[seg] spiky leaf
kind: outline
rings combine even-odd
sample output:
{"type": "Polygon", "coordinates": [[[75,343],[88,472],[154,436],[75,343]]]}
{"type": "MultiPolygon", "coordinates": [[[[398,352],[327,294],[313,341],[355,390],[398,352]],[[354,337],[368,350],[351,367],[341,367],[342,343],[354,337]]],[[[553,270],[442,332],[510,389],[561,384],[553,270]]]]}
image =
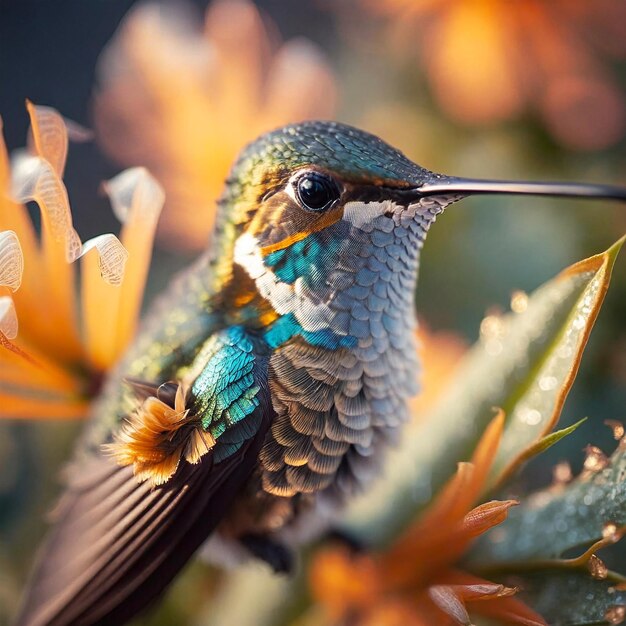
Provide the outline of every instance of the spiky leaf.
{"type": "Polygon", "coordinates": [[[566,486],[558,486],[536,493],[510,512],[508,519],[499,527],[497,535],[484,538],[475,548],[476,561],[480,560],[481,565],[559,557],[569,550],[591,544],[613,534],[626,525],[626,446],[621,445],[612,456],[605,468],[603,458],[597,454],[591,458],[590,469],[584,470],[580,476],[566,486]]]}
{"type": "Polygon", "coordinates": [[[371,542],[386,543],[399,532],[454,472],[457,462],[469,458],[493,413],[493,406],[502,407],[508,416],[501,446],[494,462],[488,482],[494,485],[513,472],[528,456],[528,451],[534,447],[554,428],[577,371],[583,350],[607,290],[614,261],[623,242],[623,238],[607,251],[571,266],[532,294],[524,311],[489,320],[485,333],[463,360],[438,406],[428,416],[404,431],[400,448],[388,460],[386,477],[350,510],[347,520],[349,530],[371,542]]]}
{"type": "Polygon", "coordinates": [[[581,571],[568,572],[547,570],[522,577],[520,581],[526,590],[527,600],[546,620],[552,626],[596,626],[602,624],[617,624],[622,610],[626,611],[626,592],[619,583],[619,579],[612,579],[611,575],[605,580],[596,580],[586,573],[581,571]],[[608,619],[609,615],[614,615],[614,622],[608,619]]]}

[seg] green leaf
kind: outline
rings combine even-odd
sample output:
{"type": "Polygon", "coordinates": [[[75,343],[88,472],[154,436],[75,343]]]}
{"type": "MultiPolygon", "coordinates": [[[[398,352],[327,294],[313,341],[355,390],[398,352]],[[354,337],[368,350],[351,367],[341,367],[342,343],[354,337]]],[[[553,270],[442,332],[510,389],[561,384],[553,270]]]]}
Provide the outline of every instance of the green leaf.
{"type": "Polygon", "coordinates": [[[508,414],[504,435],[488,479],[489,486],[493,487],[519,467],[534,447],[553,429],[576,374],[582,353],[607,289],[612,268],[624,238],[606,251],[572,266],[531,294],[525,311],[489,319],[484,325],[481,339],[464,358],[438,406],[426,417],[407,427],[402,434],[402,445],[388,457],[385,477],[350,508],[346,520],[349,531],[369,542],[385,544],[400,532],[453,474],[459,461],[469,459],[493,413],[493,406],[501,407],[508,414]]]}
{"type": "MultiPolygon", "coordinates": [[[[506,521],[498,528],[497,532],[481,538],[473,552],[475,562],[480,562],[481,566],[559,557],[569,550],[589,545],[603,538],[603,532],[609,523],[619,528],[626,526],[626,446],[622,445],[613,454],[607,467],[595,472],[585,469],[580,476],[566,486],[555,487],[536,493],[511,510],[506,521]]],[[[602,465],[602,458],[596,461],[602,465]]]]}
{"type": "Polygon", "coordinates": [[[520,462],[530,459],[545,451],[557,443],[562,439],[573,433],[577,428],[585,422],[588,419],[585,417],[569,427],[553,432],[544,436],[531,446],[522,454],[520,454],[518,458],[520,462]]]}
{"type": "MultiPolygon", "coordinates": [[[[605,617],[608,611],[618,612],[620,607],[626,607],[626,591],[616,588],[616,581],[610,577],[605,580],[596,580],[583,571],[557,571],[547,570],[523,577],[519,580],[525,591],[525,601],[544,617],[551,626],[589,626],[610,623],[605,617]]],[[[619,620],[611,623],[621,623],[619,620]]]]}
{"type": "Polygon", "coordinates": [[[518,389],[519,395],[509,407],[503,406],[508,415],[507,424],[500,449],[491,473],[491,485],[503,483],[528,457],[528,449],[553,429],[559,418],[564,402],[576,376],[583,351],[607,291],[615,259],[626,238],[624,237],[605,252],[580,262],[568,268],[538,291],[549,301],[551,297],[557,296],[561,286],[569,284],[573,292],[582,289],[571,309],[551,339],[547,335],[545,349],[536,364],[535,369],[518,389]]]}

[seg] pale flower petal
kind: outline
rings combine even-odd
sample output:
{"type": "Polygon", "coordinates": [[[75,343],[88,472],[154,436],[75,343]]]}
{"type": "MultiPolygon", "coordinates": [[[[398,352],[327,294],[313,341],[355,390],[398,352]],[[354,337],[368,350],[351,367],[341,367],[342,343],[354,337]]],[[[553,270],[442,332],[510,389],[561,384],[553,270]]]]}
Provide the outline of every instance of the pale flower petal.
{"type": "Polygon", "coordinates": [[[221,0],[211,3],[207,11],[204,33],[184,15],[168,6],[165,14],[160,5],[146,4],[132,11],[103,55],[98,69],[101,86],[95,102],[95,121],[99,141],[112,156],[126,165],[146,165],[165,187],[167,202],[160,226],[164,246],[200,250],[205,248],[214,224],[217,201],[232,163],[243,146],[261,133],[285,124],[311,118],[332,117],[336,96],[332,72],[314,45],[298,40],[278,47],[254,3],[247,0],[221,0]]]}
{"type": "Polygon", "coordinates": [[[14,292],[20,287],[24,268],[24,260],[22,251],[18,237],[14,231],[9,230],[0,232],[0,286],[6,286],[14,292]]]}
{"type": "Polygon", "coordinates": [[[58,243],[64,243],[66,260],[71,263],[79,257],[81,248],[81,242],[73,227],[68,197],[65,187],[50,163],[41,157],[30,156],[20,153],[13,159],[12,168],[12,194],[16,200],[23,203],[34,200],[41,208],[44,231],[49,230],[52,239],[58,243]]]}
{"type": "Polygon", "coordinates": [[[4,334],[5,337],[9,339],[13,339],[17,336],[18,330],[18,322],[14,304],[12,298],[9,296],[2,296],[0,299],[0,333],[4,334]]]}
{"type": "Polygon", "coordinates": [[[431,599],[437,606],[454,620],[458,624],[465,626],[471,626],[471,621],[464,604],[452,587],[444,585],[437,585],[429,588],[428,593],[431,599]]]}
{"type": "Polygon", "coordinates": [[[319,49],[306,39],[296,39],[283,45],[273,60],[267,80],[264,112],[265,118],[262,123],[271,128],[274,119],[293,120],[295,114],[302,119],[317,117],[322,119],[331,117],[336,107],[337,93],[334,77],[319,49]]]}
{"type": "Polygon", "coordinates": [[[46,106],[35,105],[27,100],[26,105],[31,120],[32,132],[31,136],[34,149],[34,153],[48,161],[57,175],[61,178],[64,171],[68,148],[68,134],[63,118],[56,110],[46,106]]]}
{"type": "Polygon", "coordinates": [[[126,170],[114,178],[104,183],[103,188],[109,197],[115,215],[122,223],[126,223],[132,211],[137,211],[136,217],[148,222],[147,227],[152,226],[158,219],[165,197],[163,190],[159,184],[144,167],[136,167],[126,170]]]}
{"type": "Polygon", "coordinates": [[[99,266],[102,278],[107,283],[111,285],[118,286],[122,283],[126,262],[129,256],[127,251],[119,240],[115,235],[108,233],[93,238],[84,243],[81,254],[82,256],[95,249],[99,256],[99,266]]]}

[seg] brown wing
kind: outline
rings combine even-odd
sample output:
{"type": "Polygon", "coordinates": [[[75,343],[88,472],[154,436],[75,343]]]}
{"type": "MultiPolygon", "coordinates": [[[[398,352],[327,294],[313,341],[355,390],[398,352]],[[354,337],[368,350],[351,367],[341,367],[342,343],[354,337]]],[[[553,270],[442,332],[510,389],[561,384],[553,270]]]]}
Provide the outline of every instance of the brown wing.
{"type": "Polygon", "coordinates": [[[163,590],[217,525],[255,465],[270,419],[268,414],[269,400],[265,398],[257,410],[263,413],[261,425],[254,437],[246,440],[236,454],[214,464],[212,453],[207,453],[197,465],[184,463],[173,478],[162,487],[151,488],[147,482],[138,483],[130,467],[119,467],[108,457],[99,457],[80,468],[80,477],[72,483],[57,509],[55,525],[39,556],[34,575],[28,587],[16,626],[119,626],[156,599],[163,590]]]}

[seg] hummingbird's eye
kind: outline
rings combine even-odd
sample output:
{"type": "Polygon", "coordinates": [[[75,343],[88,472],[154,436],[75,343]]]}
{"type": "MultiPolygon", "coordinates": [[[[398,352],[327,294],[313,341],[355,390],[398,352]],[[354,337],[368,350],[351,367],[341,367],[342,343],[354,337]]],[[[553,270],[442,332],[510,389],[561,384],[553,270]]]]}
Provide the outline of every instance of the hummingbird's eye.
{"type": "Polygon", "coordinates": [[[327,176],[318,172],[308,172],[300,177],[297,181],[296,190],[298,199],[304,208],[314,211],[321,211],[327,209],[340,196],[340,192],[335,182],[327,176]]]}

